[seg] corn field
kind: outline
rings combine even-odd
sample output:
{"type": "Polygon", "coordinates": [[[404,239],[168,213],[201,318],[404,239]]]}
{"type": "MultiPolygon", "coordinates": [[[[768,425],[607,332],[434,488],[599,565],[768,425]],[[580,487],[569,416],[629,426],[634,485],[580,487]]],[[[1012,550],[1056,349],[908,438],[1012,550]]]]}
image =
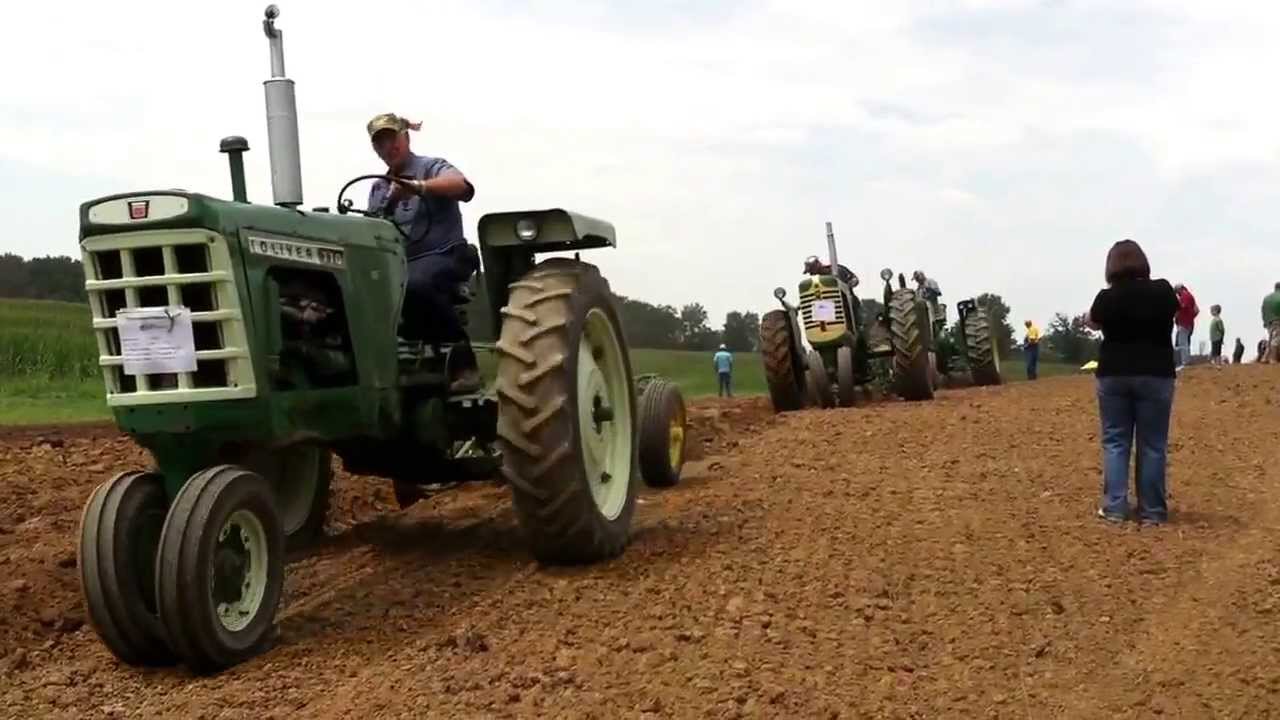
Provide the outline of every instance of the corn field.
{"type": "Polygon", "coordinates": [[[59,380],[88,379],[99,376],[96,344],[91,326],[91,315],[87,305],[49,301],[0,299],[0,378],[45,378],[59,380]]]}

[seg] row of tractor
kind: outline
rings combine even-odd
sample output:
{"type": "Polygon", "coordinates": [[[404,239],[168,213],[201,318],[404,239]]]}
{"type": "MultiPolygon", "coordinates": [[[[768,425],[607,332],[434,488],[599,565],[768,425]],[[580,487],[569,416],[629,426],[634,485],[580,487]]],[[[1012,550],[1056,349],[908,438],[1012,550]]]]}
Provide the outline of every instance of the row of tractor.
{"type": "MultiPolygon", "coordinates": [[[[286,554],[322,534],[334,469],[389,480],[402,507],[474,479],[505,482],[532,555],[543,563],[589,563],[617,556],[629,543],[640,483],[662,489],[678,484],[686,453],[686,408],[677,386],[659,376],[635,376],[614,294],[597,267],[580,259],[580,251],[617,246],[612,224],[562,209],[489,213],[479,219],[475,242],[496,343],[435,343],[407,339],[401,329],[408,274],[405,228],[383,208],[358,208],[344,193],[357,181],[407,182],[395,175],[362,175],[339,189],[335,207],[303,208],[294,84],[285,74],[278,8],[271,5],[263,21],[273,73],[264,83],[273,204],[248,202],[244,172],[245,138],[229,136],[220,144],[230,166],[231,200],[175,189],[135,191],[93,199],[80,205],[79,239],[108,407],[120,429],[151,454],[152,466],[118,473],[95,487],[84,507],[77,546],[81,589],[91,627],[115,656],[132,665],[186,664],[196,671],[219,671],[253,657],[268,645],[283,592],[286,554]],[[479,374],[478,350],[495,354],[492,383],[476,388],[459,380],[479,374]]],[[[877,358],[893,358],[888,373],[903,398],[931,398],[939,370],[964,360],[978,383],[1000,382],[988,318],[974,302],[961,303],[961,350],[944,343],[945,308],[928,294],[929,285],[892,287],[886,270],[883,314],[867,321],[855,293],[858,278],[837,263],[829,230],[831,264],[809,260],[797,303],[764,315],[760,331],[771,396],[778,410],[849,405],[872,383],[877,358]]],[[[474,298],[474,276],[450,293],[461,316],[474,298]]]]}
{"type": "Polygon", "coordinates": [[[879,273],[883,286],[879,309],[865,308],[855,291],[860,282],[856,274],[838,261],[832,224],[826,223],[829,261],[824,264],[816,255],[806,258],[796,304],[789,303],[784,287],[773,291],[782,308],[766,312],[760,319],[759,347],[772,404],[776,412],[815,408],[850,407],[881,394],[892,394],[908,401],[931,400],[943,379],[967,372],[974,386],[1001,384],[999,353],[990,312],[973,298],[957,303],[958,320],[954,333],[947,333],[947,305],[938,301],[942,293],[937,282],[920,271],[914,272],[910,286],[902,273],[896,275],[889,267],[879,273]]]}

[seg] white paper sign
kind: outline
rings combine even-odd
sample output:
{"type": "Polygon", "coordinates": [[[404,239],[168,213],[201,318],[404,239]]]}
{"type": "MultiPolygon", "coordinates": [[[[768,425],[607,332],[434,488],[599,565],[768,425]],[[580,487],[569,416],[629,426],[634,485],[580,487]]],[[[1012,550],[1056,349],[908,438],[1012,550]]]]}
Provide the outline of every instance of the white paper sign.
{"type": "Polygon", "coordinates": [[[189,309],[181,306],[123,309],[116,313],[125,373],[130,375],[193,372],[197,369],[192,323],[189,309]]]}
{"type": "Polygon", "coordinates": [[[814,303],[813,310],[813,320],[819,322],[836,322],[836,310],[834,302],[825,300],[819,300],[814,303]]]}

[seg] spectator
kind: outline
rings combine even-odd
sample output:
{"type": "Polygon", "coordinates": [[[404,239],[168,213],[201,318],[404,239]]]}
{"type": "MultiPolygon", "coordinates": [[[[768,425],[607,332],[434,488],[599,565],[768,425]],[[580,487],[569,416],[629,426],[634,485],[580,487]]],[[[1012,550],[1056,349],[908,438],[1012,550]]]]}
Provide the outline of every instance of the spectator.
{"type": "Polygon", "coordinates": [[[1038,376],[1039,347],[1042,333],[1038,327],[1030,319],[1024,322],[1026,329],[1026,335],[1024,339],[1024,351],[1026,358],[1026,371],[1028,380],[1036,380],[1038,376]]]}
{"type": "Polygon", "coordinates": [[[1155,525],[1167,521],[1166,462],[1168,436],[1176,375],[1174,351],[1170,338],[1180,303],[1175,291],[1166,280],[1151,280],[1149,262],[1138,244],[1127,240],[1115,244],[1107,255],[1105,274],[1108,287],[1098,293],[1088,314],[1088,324],[1103,334],[1096,377],[1104,467],[1102,501],[1096,514],[1108,521],[1121,522],[1129,518],[1128,474],[1135,437],[1137,445],[1136,478],[1139,520],[1155,525]]]}
{"type": "Polygon", "coordinates": [[[1178,360],[1176,369],[1180,370],[1190,362],[1191,352],[1191,338],[1193,334],[1195,318],[1200,314],[1194,296],[1184,284],[1179,283],[1173,287],[1179,302],[1179,308],[1176,316],[1178,360]]]}
{"type": "Polygon", "coordinates": [[[1211,355],[1211,362],[1215,365],[1223,365],[1222,349],[1225,337],[1225,328],[1224,323],[1221,317],[1221,305],[1215,304],[1210,307],[1212,318],[1210,325],[1211,355]]]}
{"type": "Polygon", "coordinates": [[[1233,354],[1233,364],[1241,364],[1245,350],[1245,346],[1239,336],[1236,340],[1235,348],[1233,354]]]}
{"type": "Polygon", "coordinates": [[[1265,363],[1280,363],[1280,282],[1276,282],[1274,290],[1264,298],[1262,306],[1262,317],[1264,326],[1268,332],[1267,349],[1263,354],[1265,363]]]}
{"type": "Polygon", "coordinates": [[[713,358],[713,363],[718,376],[718,396],[725,396],[732,397],[731,386],[731,379],[733,359],[725,344],[721,344],[718,351],[713,358]]]}

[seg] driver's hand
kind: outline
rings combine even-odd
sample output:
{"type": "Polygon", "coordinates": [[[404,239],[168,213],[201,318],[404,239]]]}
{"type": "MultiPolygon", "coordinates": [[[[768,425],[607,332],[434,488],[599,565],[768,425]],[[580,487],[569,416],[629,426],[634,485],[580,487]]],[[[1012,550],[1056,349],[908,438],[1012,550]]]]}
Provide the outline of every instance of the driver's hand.
{"type": "Polygon", "coordinates": [[[415,180],[406,180],[402,181],[392,181],[387,200],[391,203],[395,203],[410,196],[422,194],[422,185],[421,181],[415,180]]]}

